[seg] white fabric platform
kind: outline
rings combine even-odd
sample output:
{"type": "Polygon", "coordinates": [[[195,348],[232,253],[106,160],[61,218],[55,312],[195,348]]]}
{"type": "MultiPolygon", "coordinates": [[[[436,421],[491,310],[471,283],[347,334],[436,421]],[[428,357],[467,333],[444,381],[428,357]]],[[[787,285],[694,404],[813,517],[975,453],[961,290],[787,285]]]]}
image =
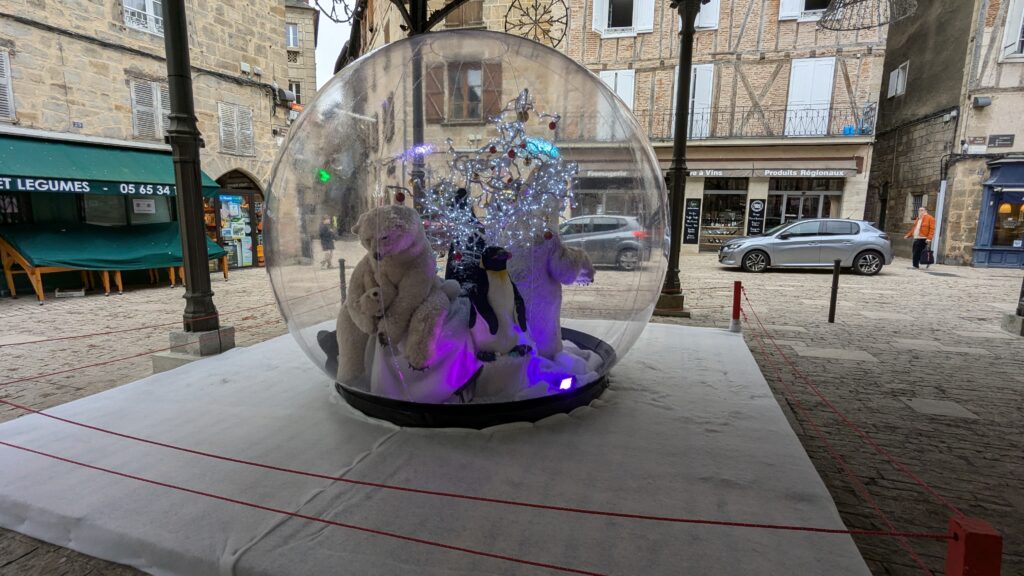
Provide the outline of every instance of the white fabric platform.
{"type": "MultiPolygon", "coordinates": [[[[483,496],[653,515],[843,528],[834,504],[780,410],[741,337],[724,331],[652,324],[612,375],[611,388],[591,406],[532,425],[511,425],[483,431],[402,429],[367,419],[334,399],[329,382],[304,356],[289,336],[198,362],[53,409],[54,414],[127,433],[244,459],[356,479],[483,496]]],[[[849,536],[629,520],[528,509],[381,490],[290,475],[174,452],[31,415],[0,425],[0,440],[165,482],[333,520],[520,558],[606,574],[866,575],[870,574],[849,536]]],[[[0,446],[0,526],[156,574],[379,575],[531,575],[557,572],[305,521],[154,486],[0,446]]]]}

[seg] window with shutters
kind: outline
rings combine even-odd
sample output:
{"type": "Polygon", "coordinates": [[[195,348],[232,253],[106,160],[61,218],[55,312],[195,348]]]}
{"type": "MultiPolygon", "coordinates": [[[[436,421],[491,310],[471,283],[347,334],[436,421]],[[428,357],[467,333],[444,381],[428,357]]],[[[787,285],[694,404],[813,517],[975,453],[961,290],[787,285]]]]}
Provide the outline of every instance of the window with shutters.
{"type": "Polygon", "coordinates": [[[301,83],[296,81],[289,81],[289,86],[288,90],[294,94],[295,98],[295,104],[302,104],[301,95],[301,83]]]}
{"type": "MultiPolygon", "coordinates": [[[[707,4],[701,4],[695,22],[695,30],[706,30],[717,29],[720,17],[720,10],[721,0],[712,0],[707,4]]],[[[682,31],[682,18],[677,16],[678,31],[682,31]]]]}
{"type": "Polygon", "coordinates": [[[223,102],[218,102],[219,128],[219,133],[221,145],[221,152],[241,156],[255,156],[255,150],[252,109],[240,105],[223,102]]]}
{"type": "Polygon", "coordinates": [[[638,33],[644,33],[653,32],[654,14],[654,0],[594,0],[592,24],[592,29],[606,38],[613,37],[634,36],[638,33]]]}
{"type": "MultiPolygon", "coordinates": [[[[689,91],[689,106],[687,139],[704,139],[709,137],[711,126],[714,64],[700,64],[691,66],[691,75],[689,91]]],[[[677,105],[677,92],[673,87],[673,112],[671,120],[671,131],[674,136],[677,105]]],[[[675,72],[674,79],[678,82],[679,72],[678,65],[675,72]]]]}
{"type": "MultiPolygon", "coordinates": [[[[621,116],[615,113],[614,104],[600,94],[597,106],[598,114],[597,139],[603,141],[613,141],[626,139],[628,130],[626,126],[621,125],[621,116]]],[[[628,70],[606,70],[599,73],[601,79],[622,101],[632,111],[634,104],[635,70],[628,70]]]]}
{"type": "Polygon", "coordinates": [[[484,26],[483,15],[483,0],[470,0],[455,10],[445,18],[445,28],[475,28],[484,26]]]}
{"type": "Polygon", "coordinates": [[[295,49],[299,48],[299,26],[295,23],[286,23],[286,47],[290,49],[295,49]]]}
{"type": "Polygon", "coordinates": [[[133,134],[139,138],[162,140],[169,127],[170,102],[167,84],[139,79],[130,79],[130,89],[132,109],[133,134]]]}
{"type": "Polygon", "coordinates": [[[1024,58],[1024,0],[1013,0],[1007,11],[1007,18],[1005,23],[1001,54],[1003,58],[1024,58]]]}
{"type": "Polygon", "coordinates": [[[11,120],[15,120],[15,104],[13,92],[13,84],[9,50],[0,49],[0,119],[11,120]]]}
{"type": "Polygon", "coordinates": [[[122,5],[124,21],[127,26],[162,36],[163,32],[163,23],[162,0],[123,0],[122,5]]]}
{"type": "Polygon", "coordinates": [[[830,0],[780,0],[780,5],[779,20],[819,20],[828,6],[830,0]]]}
{"type": "Polygon", "coordinates": [[[428,123],[469,123],[474,124],[485,123],[489,117],[498,113],[503,105],[501,89],[502,83],[500,63],[475,61],[433,65],[428,67],[424,76],[425,110],[425,118],[428,123]]]}
{"type": "Polygon", "coordinates": [[[831,111],[831,104],[834,82],[835,57],[821,58],[795,59],[791,61],[791,67],[788,100],[786,112],[785,136],[823,136],[828,133],[831,111]]]}
{"type": "Polygon", "coordinates": [[[909,61],[902,64],[896,69],[889,74],[887,97],[891,98],[905,94],[909,69],[909,61]]]}

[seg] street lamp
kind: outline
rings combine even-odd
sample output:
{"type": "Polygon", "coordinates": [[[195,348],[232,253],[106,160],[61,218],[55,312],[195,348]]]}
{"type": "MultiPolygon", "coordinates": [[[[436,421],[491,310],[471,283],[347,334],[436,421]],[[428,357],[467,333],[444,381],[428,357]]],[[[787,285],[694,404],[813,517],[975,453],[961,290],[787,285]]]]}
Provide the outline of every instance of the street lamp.
{"type": "Polygon", "coordinates": [[[682,23],[676,96],[677,107],[675,115],[672,164],[670,168],[670,194],[671,228],[668,270],[656,308],[656,313],[664,315],[684,315],[684,297],[682,293],[679,274],[679,262],[682,234],[682,219],[687,171],[686,152],[689,118],[689,97],[696,17],[702,4],[707,4],[711,0],[673,0],[670,6],[678,11],[682,23]]]}

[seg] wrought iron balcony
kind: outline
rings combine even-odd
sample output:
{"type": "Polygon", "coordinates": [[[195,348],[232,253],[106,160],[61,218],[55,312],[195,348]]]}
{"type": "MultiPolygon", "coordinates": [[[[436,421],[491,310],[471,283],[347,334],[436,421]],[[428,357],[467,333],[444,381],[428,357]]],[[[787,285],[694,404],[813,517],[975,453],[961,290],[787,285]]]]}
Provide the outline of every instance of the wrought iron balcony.
{"type": "MultiPolygon", "coordinates": [[[[125,24],[133,28],[148,31],[155,34],[163,35],[163,20],[162,16],[148,13],[144,10],[133,8],[126,5],[123,7],[125,24]]],[[[160,3],[154,3],[158,10],[160,3]]]]}
{"type": "MultiPolygon", "coordinates": [[[[873,135],[875,119],[875,105],[871,103],[862,108],[822,106],[811,105],[776,108],[754,106],[698,108],[691,110],[688,140],[721,139],[827,137],[843,137],[873,135]]],[[[635,114],[640,126],[646,130],[651,141],[672,141],[674,133],[675,114],[671,112],[655,113],[642,111],[635,114]]]]}

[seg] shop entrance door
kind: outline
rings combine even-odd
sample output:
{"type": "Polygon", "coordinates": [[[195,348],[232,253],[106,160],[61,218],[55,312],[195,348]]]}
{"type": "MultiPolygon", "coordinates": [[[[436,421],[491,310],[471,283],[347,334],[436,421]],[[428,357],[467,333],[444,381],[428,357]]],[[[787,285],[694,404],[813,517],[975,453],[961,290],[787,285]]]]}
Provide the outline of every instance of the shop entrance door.
{"type": "Polygon", "coordinates": [[[214,207],[216,219],[218,240],[227,252],[229,266],[236,268],[249,267],[262,264],[262,227],[263,197],[253,180],[245,174],[236,170],[226,174],[217,181],[223,187],[214,207]]]}

